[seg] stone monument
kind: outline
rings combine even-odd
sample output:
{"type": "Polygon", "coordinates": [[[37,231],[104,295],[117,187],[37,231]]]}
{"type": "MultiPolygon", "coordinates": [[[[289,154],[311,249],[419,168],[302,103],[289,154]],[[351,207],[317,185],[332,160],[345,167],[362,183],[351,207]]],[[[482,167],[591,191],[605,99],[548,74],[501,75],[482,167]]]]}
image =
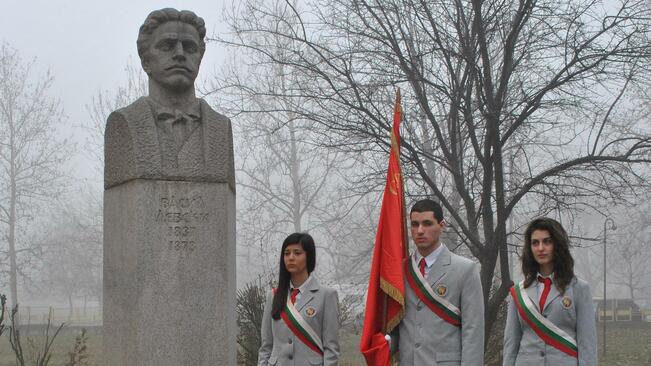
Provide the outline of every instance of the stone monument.
{"type": "Polygon", "coordinates": [[[205,49],[204,37],[206,32],[204,20],[192,12],[167,8],[151,12],[140,29],[137,46],[142,66],[149,78],[149,94],[126,107],[113,112],[108,118],[105,135],[104,249],[103,318],[104,365],[137,366],[223,365],[234,366],[236,361],[235,194],[232,133],[229,119],[217,113],[195,95],[194,84],[205,49]]]}

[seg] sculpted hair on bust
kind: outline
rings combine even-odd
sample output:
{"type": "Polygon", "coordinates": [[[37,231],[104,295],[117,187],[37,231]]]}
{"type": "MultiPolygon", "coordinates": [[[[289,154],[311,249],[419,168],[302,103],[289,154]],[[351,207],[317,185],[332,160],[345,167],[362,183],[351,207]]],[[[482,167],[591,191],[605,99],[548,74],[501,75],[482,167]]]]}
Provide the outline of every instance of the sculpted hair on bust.
{"type": "Polygon", "coordinates": [[[171,21],[180,21],[188,24],[194,27],[198,32],[200,40],[199,44],[201,56],[205,51],[205,43],[204,39],[206,32],[205,23],[203,19],[191,11],[185,10],[180,11],[173,8],[163,8],[165,9],[155,10],[149,14],[140,28],[137,43],[138,54],[141,60],[144,60],[150,45],[150,37],[154,30],[164,23],[171,21]]]}
{"type": "Polygon", "coordinates": [[[531,221],[525,231],[524,238],[524,246],[521,259],[522,265],[522,272],[524,276],[524,283],[525,287],[529,287],[536,281],[539,270],[539,264],[535,261],[531,246],[531,237],[534,231],[539,230],[544,230],[548,232],[554,244],[553,253],[554,283],[562,295],[574,276],[574,261],[569,249],[569,237],[562,225],[556,220],[546,217],[540,217],[531,221]]]}
{"type": "Polygon", "coordinates": [[[291,276],[284,263],[284,252],[288,245],[293,244],[300,244],[306,254],[306,263],[308,274],[311,274],[315,268],[316,262],[316,253],[314,240],[308,233],[292,233],[284,240],[281,248],[279,266],[279,277],[278,286],[274,294],[272,306],[272,318],[276,320],[280,319],[280,313],[285,307],[289,290],[291,276]]]}

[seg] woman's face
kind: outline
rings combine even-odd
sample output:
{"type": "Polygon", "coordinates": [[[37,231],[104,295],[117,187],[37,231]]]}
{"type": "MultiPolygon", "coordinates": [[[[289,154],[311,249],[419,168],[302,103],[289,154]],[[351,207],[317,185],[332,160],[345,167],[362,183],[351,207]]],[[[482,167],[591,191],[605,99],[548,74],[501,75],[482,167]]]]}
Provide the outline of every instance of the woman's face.
{"type": "Polygon", "coordinates": [[[299,274],[307,271],[307,258],[306,253],[300,243],[296,243],[287,245],[284,251],[283,256],[284,263],[287,270],[291,275],[299,274]]]}
{"type": "Polygon", "coordinates": [[[549,232],[546,230],[534,230],[531,235],[531,248],[535,261],[539,264],[541,268],[553,266],[554,243],[549,232]]]}

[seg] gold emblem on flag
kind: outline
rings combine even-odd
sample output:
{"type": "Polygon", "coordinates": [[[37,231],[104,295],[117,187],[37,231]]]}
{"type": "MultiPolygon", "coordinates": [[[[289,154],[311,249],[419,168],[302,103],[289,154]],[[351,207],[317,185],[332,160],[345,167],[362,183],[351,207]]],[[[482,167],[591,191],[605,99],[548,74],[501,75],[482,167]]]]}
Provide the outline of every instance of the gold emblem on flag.
{"type": "Polygon", "coordinates": [[[394,173],[389,179],[389,190],[391,194],[396,195],[397,195],[399,190],[400,190],[400,186],[401,178],[400,173],[394,173]]]}
{"type": "Polygon", "coordinates": [[[306,315],[309,317],[313,317],[316,313],[316,309],[315,309],[312,307],[308,307],[306,310],[306,315]]]}
{"type": "Polygon", "coordinates": [[[436,293],[440,296],[445,296],[447,293],[447,288],[444,284],[440,284],[436,289],[436,293]]]}
{"type": "Polygon", "coordinates": [[[565,296],[564,296],[561,301],[562,305],[565,309],[567,309],[571,308],[572,304],[572,301],[569,297],[565,296]]]}

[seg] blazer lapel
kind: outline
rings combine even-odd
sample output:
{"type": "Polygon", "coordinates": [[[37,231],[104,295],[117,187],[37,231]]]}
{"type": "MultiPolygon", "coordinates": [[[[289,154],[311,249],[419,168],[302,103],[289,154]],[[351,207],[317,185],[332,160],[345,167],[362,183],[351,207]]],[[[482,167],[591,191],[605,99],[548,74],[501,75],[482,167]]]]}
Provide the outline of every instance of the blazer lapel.
{"type": "Polygon", "coordinates": [[[427,281],[434,289],[434,285],[442,279],[446,274],[448,269],[451,262],[451,257],[449,249],[445,246],[443,244],[442,251],[434,263],[427,277],[427,281]]]}
{"type": "MultiPolygon", "coordinates": [[[[560,295],[560,293],[557,288],[555,284],[556,283],[553,283],[550,289],[550,291],[546,300],[545,305],[545,309],[547,309],[551,303],[557,299],[560,295]]],[[[544,313],[544,308],[543,311],[544,313]]]]}
{"type": "Polygon", "coordinates": [[[297,300],[296,304],[296,308],[299,312],[302,311],[305,306],[313,300],[315,296],[315,292],[319,291],[320,286],[316,278],[311,278],[306,289],[305,293],[302,293],[300,299],[297,300]]]}
{"type": "Polygon", "coordinates": [[[538,299],[537,294],[536,282],[533,282],[529,287],[525,289],[526,294],[534,305],[536,309],[540,312],[538,299]]]}

